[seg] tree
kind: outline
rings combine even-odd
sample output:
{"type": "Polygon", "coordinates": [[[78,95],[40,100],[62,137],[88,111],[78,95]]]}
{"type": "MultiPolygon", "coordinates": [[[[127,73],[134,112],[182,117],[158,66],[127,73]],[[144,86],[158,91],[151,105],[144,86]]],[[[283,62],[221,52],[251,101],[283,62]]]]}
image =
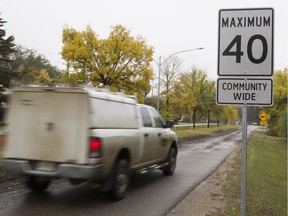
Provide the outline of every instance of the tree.
{"type": "Polygon", "coordinates": [[[181,114],[186,114],[190,116],[192,121],[192,113],[195,108],[198,104],[197,98],[196,81],[193,76],[196,74],[190,73],[185,73],[180,76],[179,80],[175,85],[175,96],[173,100],[173,105],[177,104],[177,108],[181,114]]]}
{"type": "Polygon", "coordinates": [[[225,126],[229,121],[230,121],[234,122],[238,120],[239,120],[238,111],[236,106],[223,106],[222,109],[220,116],[220,120],[224,121],[225,126]]]}
{"type": "Polygon", "coordinates": [[[206,88],[206,97],[205,95],[207,102],[206,100],[206,105],[207,105],[204,109],[206,112],[207,110],[207,125],[208,129],[210,127],[211,115],[211,111],[214,112],[215,108],[217,105],[215,101],[216,95],[216,85],[215,81],[208,80],[206,88]]]}
{"type": "Polygon", "coordinates": [[[146,97],[145,102],[145,104],[156,108],[157,104],[157,96],[152,96],[154,95],[146,97]]]}
{"type": "Polygon", "coordinates": [[[287,104],[287,90],[288,72],[288,68],[286,68],[283,70],[276,71],[273,77],[274,83],[274,105],[270,108],[268,110],[268,114],[270,115],[269,124],[270,133],[279,136],[287,136],[287,111],[288,113],[287,104]]]}
{"type": "Polygon", "coordinates": [[[161,86],[163,90],[161,94],[161,98],[166,102],[164,102],[165,106],[165,111],[163,108],[161,111],[162,116],[165,118],[169,119],[173,118],[173,119],[177,118],[177,116],[171,108],[170,105],[173,95],[173,93],[177,78],[179,77],[181,62],[177,57],[173,57],[168,60],[164,62],[161,73],[161,86]]]}
{"type": "Polygon", "coordinates": [[[221,115],[224,109],[224,106],[221,105],[217,105],[213,107],[213,113],[216,119],[217,123],[217,127],[219,126],[220,122],[221,115]]]}
{"type": "Polygon", "coordinates": [[[183,74],[180,78],[180,82],[177,86],[181,88],[183,93],[181,98],[184,100],[183,104],[186,109],[185,111],[191,115],[191,123],[193,121],[193,126],[195,129],[196,118],[197,120],[196,113],[197,110],[199,112],[199,116],[206,119],[208,112],[210,112],[212,103],[215,99],[215,82],[208,80],[207,75],[204,71],[195,67],[189,72],[183,74]]]}
{"type": "Polygon", "coordinates": [[[197,99],[198,103],[194,110],[194,118],[196,121],[196,110],[198,111],[199,119],[204,118],[206,118],[208,111],[211,110],[211,105],[215,100],[215,82],[213,81],[208,80],[207,75],[207,74],[203,71],[196,68],[192,70],[194,74],[195,73],[197,95],[197,99]]]}
{"type": "Polygon", "coordinates": [[[35,78],[34,82],[37,83],[51,83],[52,81],[52,80],[49,75],[45,69],[41,69],[38,74],[35,78]]]}
{"type": "Polygon", "coordinates": [[[260,119],[259,120],[260,108],[256,106],[247,106],[247,122],[251,124],[252,123],[259,123],[260,119]]]}
{"type": "Polygon", "coordinates": [[[136,92],[138,95],[140,101],[143,102],[145,97],[150,92],[150,81],[153,77],[152,69],[150,65],[152,59],[153,51],[152,47],[148,46],[142,37],[132,37],[127,29],[119,24],[111,28],[113,29],[107,39],[100,39],[89,25],[85,31],[79,32],[72,28],[66,27],[63,29],[62,38],[63,47],[61,53],[63,58],[66,62],[67,68],[66,73],[64,78],[67,83],[87,83],[97,87],[110,87],[111,90],[116,91],[124,90],[128,94],[136,92]]]}
{"type": "Polygon", "coordinates": [[[56,67],[51,65],[49,61],[42,55],[38,54],[35,50],[29,49],[24,48],[20,46],[17,46],[15,50],[17,51],[13,54],[14,61],[12,65],[11,66],[16,73],[17,71],[17,81],[23,82],[26,83],[47,83],[56,82],[59,77],[61,74],[60,70],[56,67]]]}
{"type": "Polygon", "coordinates": [[[4,108],[3,105],[6,100],[6,96],[2,93],[6,91],[10,84],[10,81],[15,75],[10,65],[13,61],[11,58],[11,54],[14,52],[14,48],[15,44],[13,42],[15,37],[11,36],[10,35],[7,39],[3,38],[6,36],[6,30],[2,29],[4,25],[6,22],[0,16],[0,120],[2,117],[4,108]]]}

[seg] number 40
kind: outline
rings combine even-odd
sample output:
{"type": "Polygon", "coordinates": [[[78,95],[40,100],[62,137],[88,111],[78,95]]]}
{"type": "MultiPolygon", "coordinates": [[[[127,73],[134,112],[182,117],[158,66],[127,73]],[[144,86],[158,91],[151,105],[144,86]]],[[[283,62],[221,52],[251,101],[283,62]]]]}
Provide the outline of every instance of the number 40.
{"type": "MultiPolygon", "coordinates": [[[[250,61],[256,64],[259,64],[265,61],[266,57],[267,57],[268,47],[266,39],[261,35],[257,34],[252,36],[251,36],[249,40],[248,39],[247,50],[247,54],[250,61]],[[253,56],[252,50],[252,46],[255,40],[259,39],[262,43],[263,49],[261,57],[259,58],[258,59],[253,56]]],[[[223,54],[223,56],[236,56],[236,63],[241,63],[241,56],[243,56],[243,51],[241,51],[241,35],[236,35],[236,36],[227,47],[224,51],[223,54]],[[234,45],[236,45],[236,51],[231,51],[231,50],[234,45]]]]}

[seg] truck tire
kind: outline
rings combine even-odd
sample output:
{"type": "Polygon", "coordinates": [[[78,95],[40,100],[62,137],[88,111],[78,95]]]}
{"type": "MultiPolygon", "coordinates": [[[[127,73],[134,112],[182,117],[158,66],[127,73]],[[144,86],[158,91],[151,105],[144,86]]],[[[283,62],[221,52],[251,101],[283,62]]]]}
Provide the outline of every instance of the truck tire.
{"type": "Polygon", "coordinates": [[[167,159],[168,165],[163,168],[163,174],[169,176],[173,175],[174,172],[176,167],[176,160],[177,152],[176,148],[172,147],[169,152],[169,154],[167,159]]]}
{"type": "Polygon", "coordinates": [[[28,188],[33,191],[38,192],[42,192],[49,186],[50,182],[50,180],[48,179],[32,176],[31,175],[25,183],[28,188]]]}
{"type": "Polygon", "coordinates": [[[113,173],[112,186],[112,188],[110,192],[111,197],[116,200],[120,200],[124,198],[126,195],[128,188],[130,180],[129,169],[129,165],[126,159],[121,159],[116,162],[113,173]]]}

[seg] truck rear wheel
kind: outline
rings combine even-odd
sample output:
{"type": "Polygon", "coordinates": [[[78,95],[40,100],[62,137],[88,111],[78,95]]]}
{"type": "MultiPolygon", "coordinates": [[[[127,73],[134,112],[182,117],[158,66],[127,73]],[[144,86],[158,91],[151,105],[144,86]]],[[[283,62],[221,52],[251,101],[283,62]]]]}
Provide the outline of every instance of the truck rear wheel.
{"type": "Polygon", "coordinates": [[[129,184],[130,179],[129,170],[129,166],[127,160],[123,159],[121,159],[117,161],[117,162],[114,169],[112,183],[112,188],[110,192],[113,199],[118,200],[120,200],[124,198],[127,192],[129,184]]]}
{"type": "Polygon", "coordinates": [[[173,175],[174,172],[176,167],[176,161],[177,151],[175,147],[172,147],[169,152],[169,154],[167,160],[168,164],[163,169],[163,174],[169,176],[173,175]]]}
{"type": "Polygon", "coordinates": [[[26,182],[25,182],[27,187],[33,191],[37,192],[41,192],[45,190],[49,185],[50,184],[50,180],[48,179],[43,178],[34,176],[30,176],[26,182]]]}

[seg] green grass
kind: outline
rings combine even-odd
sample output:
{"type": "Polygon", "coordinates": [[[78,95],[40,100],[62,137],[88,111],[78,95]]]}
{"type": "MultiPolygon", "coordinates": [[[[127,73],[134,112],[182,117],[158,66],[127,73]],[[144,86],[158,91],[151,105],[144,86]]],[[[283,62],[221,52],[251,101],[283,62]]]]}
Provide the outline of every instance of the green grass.
{"type": "MultiPolygon", "coordinates": [[[[269,137],[264,134],[256,131],[248,141],[247,156],[247,183],[246,215],[253,216],[287,216],[287,143],[286,139],[273,137],[269,137]]],[[[241,153],[239,150],[233,170],[227,177],[227,183],[225,184],[223,189],[227,206],[226,211],[222,214],[212,214],[215,215],[225,215],[233,216],[240,215],[241,168],[241,153]]]]}
{"type": "Polygon", "coordinates": [[[241,127],[241,125],[226,125],[224,126],[215,127],[205,128],[198,128],[186,130],[180,131],[176,131],[177,134],[179,138],[196,137],[207,136],[215,134],[222,132],[234,130],[240,129],[241,127]]]}

